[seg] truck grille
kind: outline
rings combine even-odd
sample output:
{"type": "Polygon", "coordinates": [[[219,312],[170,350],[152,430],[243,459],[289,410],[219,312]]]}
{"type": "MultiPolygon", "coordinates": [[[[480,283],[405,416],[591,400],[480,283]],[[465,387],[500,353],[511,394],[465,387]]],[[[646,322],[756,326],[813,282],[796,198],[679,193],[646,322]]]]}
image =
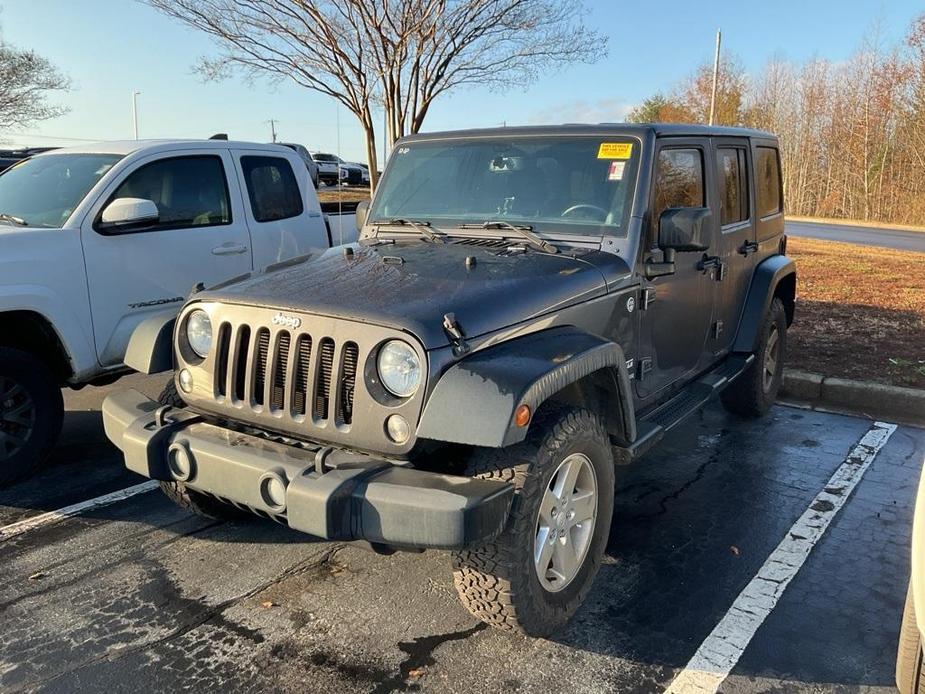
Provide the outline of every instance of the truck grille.
{"type": "Polygon", "coordinates": [[[327,422],[340,426],[351,425],[353,420],[353,402],[359,357],[359,346],[350,340],[338,345],[333,338],[325,336],[318,338],[304,332],[259,328],[253,331],[246,325],[235,326],[223,322],[218,332],[214,385],[217,398],[238,407],[250,408],[256,413],[267,412],[300,422],[309,416],[317,424],[327,422]]]}

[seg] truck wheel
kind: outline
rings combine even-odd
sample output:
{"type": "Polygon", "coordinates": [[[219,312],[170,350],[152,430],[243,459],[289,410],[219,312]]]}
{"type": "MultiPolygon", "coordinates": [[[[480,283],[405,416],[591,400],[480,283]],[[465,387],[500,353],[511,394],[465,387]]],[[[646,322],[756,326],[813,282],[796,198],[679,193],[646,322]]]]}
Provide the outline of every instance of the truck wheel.
{"type": "MultiPolygon", "coordinates": [[[[251,516],[236,507],[187,487],[184,483],[176,481],[160,481],[160,486],[165,495],[172,501],[185,510],[207,518],[219,520],[235,520],[251,516]]],[[[175,380],[171,379],[165,386],[158,399],[162,405],[170,405],[177,408],[186,406],[177,392],[175,380]]]]}
{"type": "Polygon", "coordinates": [[[753,417],[765,414],[775,402],[781,385],[786,344],[787,319],[783,302],[778,298],[774,297],[762,327],[761,339],[753,362],[746,371],[721,393],[721,401],[727,410],[736,414],[753,417]]]}
{"type": "Polygon", "coordinates": [[[61,389],[54,376],[44,363],[29,353],[10,348],[0,348],[0,486],[7,485],[26,476],[45,460],[56,442],[61,431],[64,410],[61,389]]]}
{"type": "Polygon", "coordinates": [[[558,408],[539,413],[524,444],[501,449],[478,449],[468,469],[472,476],[513,482],[516,490],[507,526],[497,538],[453,555],[454,581],[461,601],[473,615],[490,625],[533,636],[547,636],[565,624],[582,604],[598,571],[610,531],[614,493],[614,464],[608,436],[600,419],[588,411],[575,408],[558,408]]]}
{"type": "Polygon", "coordinates": [[[925,694],[925,677],[923,677],[923,655],[920,630],[917,623],[912,592],[910,584],[906,599],[898,645],[896,668],[896,684],[901,694],[925,694]]]}

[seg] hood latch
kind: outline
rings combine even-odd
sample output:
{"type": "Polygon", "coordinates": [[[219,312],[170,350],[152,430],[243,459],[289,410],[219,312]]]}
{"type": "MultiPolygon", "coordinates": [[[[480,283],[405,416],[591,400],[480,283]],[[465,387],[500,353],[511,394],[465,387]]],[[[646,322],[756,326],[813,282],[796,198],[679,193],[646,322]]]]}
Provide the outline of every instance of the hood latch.
{"type": "Polygon", "coordinates": [[[453,345],[453,354],[458,357],[470,352],[470,345],[465,341],[465,336],[459,324],[456,320],[454,313],[446,313],[443,318],[443,329],[449,337],[453,345]]]}

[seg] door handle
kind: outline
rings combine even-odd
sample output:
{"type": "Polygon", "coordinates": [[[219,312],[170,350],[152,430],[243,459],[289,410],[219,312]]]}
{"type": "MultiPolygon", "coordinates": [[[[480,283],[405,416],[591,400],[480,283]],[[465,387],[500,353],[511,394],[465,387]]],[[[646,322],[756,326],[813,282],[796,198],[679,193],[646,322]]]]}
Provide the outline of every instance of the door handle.
{"type": "Polygon", "coordinates": [[[211,254],[219,256],[241,254],[248,250],[246,245],[234,243],[226,243],[212,249],[211,254]]]}
{"type": "Polygon", "coordinates": [[[751,253],[757,252],[759,249],[759,243],[751,241],[746,241],[738,250],[739,253],[747,257],[751,253]]]}

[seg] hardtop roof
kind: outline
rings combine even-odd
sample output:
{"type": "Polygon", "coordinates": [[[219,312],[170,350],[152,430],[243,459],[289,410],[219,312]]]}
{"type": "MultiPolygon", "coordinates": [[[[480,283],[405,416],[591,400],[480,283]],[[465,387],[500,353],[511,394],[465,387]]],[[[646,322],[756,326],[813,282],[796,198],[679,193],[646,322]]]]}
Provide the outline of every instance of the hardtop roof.
{"type": "Polygon", "coordinates": [[[647,123],[643,124],[623,123],[600,123],[598,124],[573,124],[501,127],[424,133],[408,136],[402,141],[490,137],[573,135],[626,135],[644,138],[650,135],[658,137],[748,137],[777,140],[777,136],[769,132],[750,128],[676,123],[647,123]]]}
{"type": "Polygon", "coordinates": [[[110,154],[127,155],[143,151],[151,153],[156,153],[161,151],[184,150],[248,149],[263,150],[270,148],[278,148],[283,149],[282,145],[267,143],[260,143],[240,141],[197,139],[151,139],[147,140],[134,140],[106,141],[63,148],[35,155],[42,156],[65,153],[110,154]]]}

